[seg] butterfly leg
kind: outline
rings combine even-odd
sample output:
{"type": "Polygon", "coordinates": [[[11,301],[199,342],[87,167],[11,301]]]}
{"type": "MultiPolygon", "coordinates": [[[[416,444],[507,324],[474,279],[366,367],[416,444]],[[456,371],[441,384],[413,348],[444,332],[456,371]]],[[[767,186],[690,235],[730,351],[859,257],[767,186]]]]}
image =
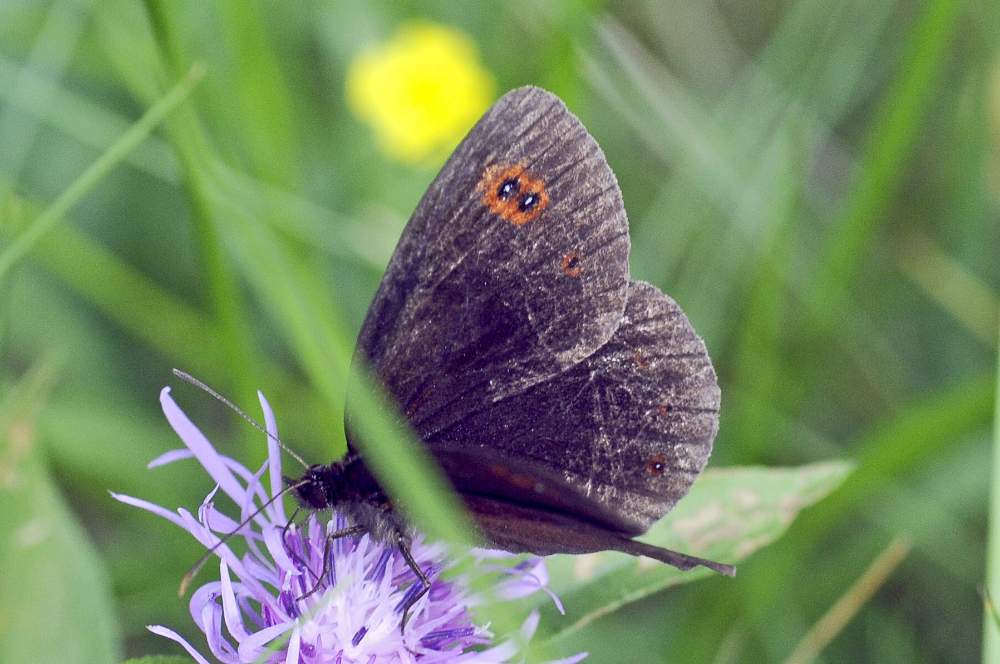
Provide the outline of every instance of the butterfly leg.
{"type": "MultiPolygon", "coordinates": [[[[287,544],[287,537],[290,527],[300,511],[301,507],[297,507],[281,530],[282,534],[281,541],[286,553],[299,565],[308,571],[315,577],[316,576],[309,565],[294,551],[290,549],[287,544]]],[[[319,581],[321,577],[317,577],[317,584],[319,581]]]]}
{"type": "Polygon", "coordinates": [[[335,540],[351,536],[360,535],[366,532],[366,528],[359,525],[344,528],[328,535],[324,546],[323,559],[323,566],[314,586],[306,593],[296,598],[297,600],[302,600],[312,595],[320,588],[322,581],[327,575],[329,571],[330,556],[329,551],[331,545],[335,540]]]}
{"type": "Polygon", "coordinates": [[[396,534],[397,545],[407,564],[417,577],[421,586],[419,590],[415,592],[408,592],[402,604],[402,619],[400,625],[400,630],[401,634],[404,632],[406,623],[409,617],[409,611],[415,603],[429,591],[431,583],[425,572],[419,567],[413,557],[408,543],[402,533],[398,532],[396,534]]]}
{"type": "Polygon", "coordinates": [[[286,537],[289,529],[294,520],[297,516],[301,509],[301,507],[296,507],[291,516],[286,523],[282,528],[282,542],[284,543],[286,537]]]}

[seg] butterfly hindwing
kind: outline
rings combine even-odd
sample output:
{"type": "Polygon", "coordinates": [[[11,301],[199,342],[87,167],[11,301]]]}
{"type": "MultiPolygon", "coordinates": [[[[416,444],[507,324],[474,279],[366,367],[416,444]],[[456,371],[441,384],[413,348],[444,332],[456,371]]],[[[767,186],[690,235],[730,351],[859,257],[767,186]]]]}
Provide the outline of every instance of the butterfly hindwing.
{"type": "Polygon", "coordinates": [[[400,240],[360,333],[357,353],[395,397],[409,421],[424,440],[474,413],[491,411],[499,403],[574,366],[609,341],[621,321],[628,285],[628,226],[617,182],[596,142],[556,96],[536,88],[521,88],[502,97],[460,144],[417,207],[400,240]]]}
{"type": "Polygon", "coordinates": [[[547,507],[563,513],[569,509],[587,521],[624,533],[639,534],[664,515],[687,491],[708,460],[718,425],[720,390],[704,345],[677,304],[650,284],[632,282],[622,323],[610,340],[596,352],[568,370],[448,427],[426,440],[462,493],[481,493],[547,507]]]}

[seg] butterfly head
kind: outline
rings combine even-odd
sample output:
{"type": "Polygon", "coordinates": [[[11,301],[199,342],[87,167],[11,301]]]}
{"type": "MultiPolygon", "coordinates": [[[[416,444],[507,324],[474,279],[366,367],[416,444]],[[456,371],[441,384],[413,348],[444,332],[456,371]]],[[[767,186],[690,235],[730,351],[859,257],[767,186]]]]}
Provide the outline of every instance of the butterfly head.
{"type": "Polygon", "coordinates": [[[294,490],[295,498],[303,507],[314,510],[320,510],[330,507],[336,499],[336,480],[339,475],[336,468],[337,464],[326,465],[316,464],[309,467],[300,479],[285,478],[289,485],[298,485],[294,490]]]}
{"type": "Polygon", "coordinates": [[[385,499],[385,495],[370,473],[359,455],[355,453],[350,453],[343,458],[328,465],[316,464],[309,466],[299,479],[286,478],[287,485],[294,487],[293,491],[296,499],[302,507],[313,510],[320,510],[367,502],[381,504],[385,499]]]}

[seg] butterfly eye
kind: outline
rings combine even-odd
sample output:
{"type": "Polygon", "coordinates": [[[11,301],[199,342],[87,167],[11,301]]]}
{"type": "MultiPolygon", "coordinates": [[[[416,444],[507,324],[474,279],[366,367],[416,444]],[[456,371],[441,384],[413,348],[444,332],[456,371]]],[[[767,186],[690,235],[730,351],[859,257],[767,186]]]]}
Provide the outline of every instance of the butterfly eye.
{"type": "Polygon", "coordinates": [[[660,476],[664,474],[666,470],[666,458],[661,454],[655,454],[647,460],[645,467],[647,473],[653,476],[660,476]]]}
{"type": "Polygon", "coordinates": [[[520,187],[520,181],[516,178],[509,178],[500,185],[497,190],[497,197],[503,200],[508,199],[519,191],[520,187]]]}
{"type": "Polygon", "coordinates": [[[522,212],[527,212],[533,208],[537,203],[539,199],[538,195],[535,193],[529,193],[520,199],[518,206],[518,209],[522,212]]]}

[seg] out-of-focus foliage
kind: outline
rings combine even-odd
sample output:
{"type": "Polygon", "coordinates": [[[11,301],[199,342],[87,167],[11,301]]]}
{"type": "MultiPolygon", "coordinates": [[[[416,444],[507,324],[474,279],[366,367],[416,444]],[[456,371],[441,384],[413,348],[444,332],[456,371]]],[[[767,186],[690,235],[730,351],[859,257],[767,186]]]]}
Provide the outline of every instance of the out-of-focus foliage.
{"type": "MultiPolygon", "coordinates": [[[[67,0],[0,2],[0,258],[48,210],[51,226],[0,277],[0,403],[8,403],[39,366],[55,367],[50,390],[31,409],[32,472],[42,517],[67,524],[60,537],[79,549],[73,582],[88,585],[97,605],[110,577],[126,655],[174,652],[144,631],[146,623],[169,623],[195,638],[175,586],[200,549],[190,540],[108,499],[108,488],[191,509],[209,488],[181,464],[147,472],[145,462],[176,445],[155,399],[178,365],[249,405],[263,387],[283,422],[283,435],[307,460],[326,461],[342,451],[342,383],[357,329],[399,232],[460,130],[381,112],[356,114],[347,80],[409,25],[442,26],[463,45],[433,56],[469,77],[458,99],[426,117],[474,119],[489,95],[531,82],[559,94],[600,142],[621,184],[631,223],[633,276],[659,285],[681,303],[708,345],[723,384],[723,422],[711,465],[797,465],[846,456],[856,469],[828,499],[802,512],[782,539],[742,562],[737,579],[709,578],[650,595],[602,615],[564,639],[599,662],[781,662],[898,534],[913,541],[912,553],[824,650],[825,661],[973,662],[980,656],[983,622],[978,586],[984,581],[1000,279],[1000,4],[951,0],[861,2],[554,2],[458,3],[67,0]],[[207,72],[186,103],[169,113],[149,138],[101,170],[64,215],[49,207],[198,62],[207,72]],[[384,126],[412,138],[432,137],[425,156],[392,148],[384,126]]],[[[177,387],[176,398],[247,466],[261,463],[266,453],[258,435],[205,396],[177,387]]],[[[404,57],[391,72],[397,85],[422,69],[404,57]]],[[[18,441],[5,429],[0,464],[18,441]]],[[[367,80],[366,104],[378,103],[378,86],[367,80]]],[[[95,635],[113,653],[114,628],[95,635]]]]}

